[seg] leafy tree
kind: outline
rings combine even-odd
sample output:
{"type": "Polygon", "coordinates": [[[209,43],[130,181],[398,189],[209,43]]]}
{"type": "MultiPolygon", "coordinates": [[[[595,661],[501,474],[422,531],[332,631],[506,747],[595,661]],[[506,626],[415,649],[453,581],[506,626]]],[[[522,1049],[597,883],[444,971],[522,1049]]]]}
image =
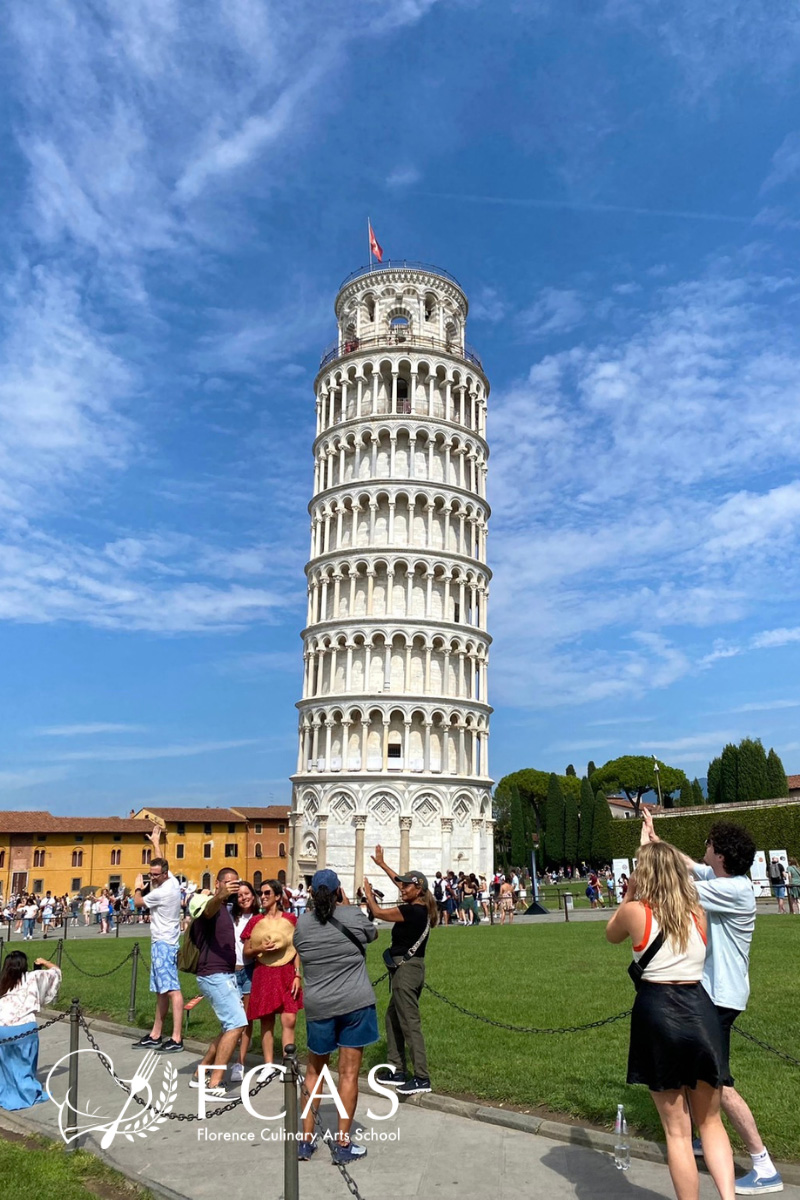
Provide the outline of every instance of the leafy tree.
{"type": "Polygon", "coordinates": [[[738,745],[737,800],[742,801],[765,799],[769,796],[769,784],[767,758],[766,753],[760,739],[744,738],[738,745]]]}
{"type": "MultiPolygon", "coordinates": [[[[657,787],[653,759],[646,756],[622,756],[605,764],[594,772],[591,778],[593,789],[600,789],[607,793],[619,790],[623,791],[634,807],[634,816],[639,816],[642,797],[650,791],[657,792],[657,787]]],[[[663,798],[666,801],[685,784],[686,776],[682,770],[659,762],[659,779],[663,798]]]]}
{"type": "Polygon", "coordinates": [[[565,774],[567,776],[576,777],[576,772],[573,764],[568,764],[565,774]]]}
{"type": "Polygon", "coordinates": [[[708,802],[713,805],[721,802],[721,759],[718,755],[710,762],[707,773],[707,790],[708,802]]]}
{"type": "Polygon", "coordinates": [[[564,841],[564,861],[568,864],[577,864],[579,830],[579,814],[578,803],[573,794],[569,793],[565,798],[564,841]]]}
{"type": "MultiPolygon", "coordinates": [[[[546,805],[550,773],[530,768],[526,768],[503,777],[497,784],[494,794],[494,813],[496,822],[495,843],[498,848],[505,847],[510,854],[511,840],[511,798],[513,786],[517,786],[530,833],[529,849],[533,842],[534,830],[539,838],[539,862],[544,863],[545,839],[542,835],[546,828],[546,805]]],[[[556,776],[564,795],[571,793],[578,799],[580,795],[580,783],[576,776],[556,776]]]]}
{"type": "Polygon", "coordinates": [[[549,779],[546,806],[545,831],[545,847],[547,860],[554,864],[561,864],[564,859],[564,843],[565,805],[564,796],[557,776],[553,772],[549,779]]]}
{"type": "Polygon", "coordinates": [[[588,777],[584,777],[581,781],[579,835],[577,856],[579,861],[590,862],[592,851],[592,831],[594,819],[595,797],[588,777]]]}
{"type": "Polygon", "coordinates": [[[692,787],[693,805],[698,806],[705,805],[706,801],[703,792],[702,787],[697,778],[692,781],[692,787]]]}
{"type": "Polygon", "coordinates": [[[719,795],[721,803],[734,803],[739,799],[738,788],[738,748],[730,742],[722,750],[720,769],[720,784],[719,795]]]}
{"type": "Polygon", "coordinates": [[[613,855],[612,826],[614,819],[611,814],[606,796],[603,791],[599,789],[595,798],[593,827],[592,832],[592,847],[591,860],[596,867],[600,867],[611,862],[613,855]]]}
{"type": "Polygon", "coordinates": [[[597,768],[594,762],[590,760],[587,766],[587,776],[589,779],[593,775],[597,768]]]}
{"type": "Polygon", "coordinates": [[[773,748],[771,748],[767,757],[768,790],[766,794],[767,798],[785,798],[788,794],[788,782],[782,761],[773,748]]]}
{"type": "Polygon", "coordinates": [[[514,865],[519,867],[525,864],[526,860],[525,833],[524,820],[521,800],[518,787],[515,786],[512,791],[511,802],[511,858],[514,865]]]}

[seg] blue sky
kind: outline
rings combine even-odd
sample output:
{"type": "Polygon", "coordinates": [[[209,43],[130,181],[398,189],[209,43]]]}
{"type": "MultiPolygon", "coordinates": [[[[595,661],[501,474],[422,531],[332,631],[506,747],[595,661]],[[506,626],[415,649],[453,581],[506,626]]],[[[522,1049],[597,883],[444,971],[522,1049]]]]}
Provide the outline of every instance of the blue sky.
{"type": "Polygon", "coordinates": [[[599,0],[315,2],[145,0],[101,6],[46,0],[9,9],[3,30],[0,235],[0,807],[116,814],[146,803],[286,802],[295,758],[314,422],[312,383],[320,352],[334,334],[332,303],[341,278],[365,261],[367,213],[388,256],[434,262],[458,276],[472,301],[469,333],[490,375],[491,627],[492,774],[527,765],[561,770],[627,752],[654,753],[700,776],[725,741],[750,734],[777,748],[789,772],[800,769],[800,270],[799,23],[788,1],[599,0]]]}

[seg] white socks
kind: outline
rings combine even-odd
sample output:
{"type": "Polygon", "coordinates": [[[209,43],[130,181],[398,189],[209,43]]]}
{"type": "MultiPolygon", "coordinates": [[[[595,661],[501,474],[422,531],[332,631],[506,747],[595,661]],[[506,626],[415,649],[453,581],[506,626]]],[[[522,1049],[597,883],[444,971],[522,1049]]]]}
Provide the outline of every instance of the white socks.
{"type": "Polygon", "coordinates": [[[759,1153],[751,1156],[754,1168],[757,1178],[768,1178],[777,1174],[777,1171],[766,1148],[759,1153]]]}

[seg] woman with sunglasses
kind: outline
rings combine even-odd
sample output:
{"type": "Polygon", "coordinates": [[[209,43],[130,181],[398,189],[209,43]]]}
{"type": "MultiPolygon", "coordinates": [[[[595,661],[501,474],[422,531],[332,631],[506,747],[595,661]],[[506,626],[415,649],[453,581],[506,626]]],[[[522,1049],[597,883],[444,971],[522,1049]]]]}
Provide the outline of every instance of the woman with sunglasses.
{"type": "MultiPolygon", "coordinates": [[[[261,1025],[261,1038],[265,1067],[258,1079],[262,1083],[274,1073],[274,1029],[276,1016],[280,1016],[282,1045],[293,1044],[297,1014],[303,1007],[303,999],[299,959],[295,951],[289,961],[279,966],[269,966],[257,961],[254,972],[247,1015],[251,1023],[259,1018],[261,1025]]],[[[252,915],[241,933],[244,962],[254,961],[258,952],[250,945],[255,927],[262,921],[289,921],[294,927],[298,920],[293,914],[283,911],[283,887],[277,880],[267,880],[260,887],[261,914],[252,915]]],[[[264,930],[258,930],[263,937],[264,930]]]]}
{"type": "Polygon", "coordinates": [[[231,1084],[241,1083],[244,1077],[246,1057],[252,1040],[253,1022],[249,1014],[249,1005],[255,961],[251,959],[246,962],[243,952],[243,932],[254,915],[258,914],[260,909],[260,900],[253,885],[247,881],[241,880],[231,908],[236,940],[236,982],[245,1012],[248,1016],[248,1024],[241,1036],[239,1044],[239,1061],[231,1066],[231,1084]]]}

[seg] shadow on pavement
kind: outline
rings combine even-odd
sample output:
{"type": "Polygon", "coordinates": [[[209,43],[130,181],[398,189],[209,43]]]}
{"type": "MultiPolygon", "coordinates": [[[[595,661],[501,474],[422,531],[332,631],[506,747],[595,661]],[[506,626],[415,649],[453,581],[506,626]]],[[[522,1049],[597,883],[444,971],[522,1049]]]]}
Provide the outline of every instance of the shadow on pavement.
{"type": "MultiPolygon", "coordinates": [[[[542,1158],[542,1164],[573,1185],[576,1200],[596,1200],[600,1196],[606,1200],[664,1200],[664,1193],[634,1183],[629,1176],[616,1168],[610,1155],[576,1146],[565,1145],[553,1147],[542,1158]]],[[[670,1196],[673,1191],[667,1180],[670,1196]]]]}

